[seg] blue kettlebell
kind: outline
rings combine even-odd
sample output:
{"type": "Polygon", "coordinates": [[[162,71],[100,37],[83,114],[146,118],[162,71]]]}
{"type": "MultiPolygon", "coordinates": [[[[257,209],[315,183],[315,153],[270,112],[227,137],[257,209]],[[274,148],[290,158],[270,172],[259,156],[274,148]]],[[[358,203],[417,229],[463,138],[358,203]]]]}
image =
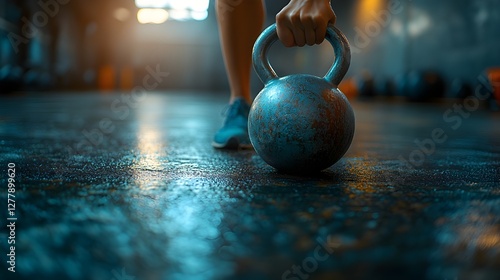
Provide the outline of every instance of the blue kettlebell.
{"type": "Polygon", "coordinates": [[[338,161],[348,149],[352,141],[355,128],[355,120],[353,111],[348,101],[344,95],[337,87],[345,75],[350,65],[350,46],[345,36],[333,26],[329,26],[327,30],[326,39],[331,43],[336,54],[334,64],[323,78],[306,74],[295,74],[279,78],[269,63],[267,55],[269,49],[278,38],[275,23],[262,32],[254,45],[252,57],[255,70],[265,86],[255,99],[250,109],[248,125],[250,140],[256,151],[264,161],[278,170],[287,173],[307,173],[319,171],[329,167],[338,161]]]}

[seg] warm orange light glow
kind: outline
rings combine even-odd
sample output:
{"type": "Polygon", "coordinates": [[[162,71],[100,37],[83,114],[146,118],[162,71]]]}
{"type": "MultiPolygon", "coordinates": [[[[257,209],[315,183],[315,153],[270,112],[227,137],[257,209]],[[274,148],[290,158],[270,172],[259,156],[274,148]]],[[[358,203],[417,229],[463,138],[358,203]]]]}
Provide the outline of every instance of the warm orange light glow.
{"type": "Polygon", "coordinates": [[[132,67],[131,66],[127,66],[123,68],[122,67],[120,74],[120,89],[126,91],[131,91],[134,86],[134,71],[132,67]]]}
{"type": "Polygon", "coordinates": [[[500,105],[500,68],[491,68],[487,70],[487,72],[488,78],[492,86],[495,98],[496,98],[498,104],[500,105]]]}
{"type": "Polygon", "coordinates": [[[99,68],[98,81],[98,87],[101,92],[108,92],[114,90],[116,85],[116,73],[115,68],[111,65],[104,65],[99,68]]]}
{"type": "Polygon", "coordinates": [[[168,19],[169,15],[167,11],[163,9],[140,9],[137,14],[137,18],[140,23],[145,24],[149,23],[152,24],[159,24],[164,22],[168,19]]]}
{"type": "Polygon", "coordinates": [[[351,78],[347,78],[342,81],[339,86],[339,90],[350,100],[352,100],[356,98],[358,94],[357,86],[356,85],[356,81],[353,79],[355,78],[349,77],[351,78]]]}
{"type": "Polygon", "coordinates": [[[500,234],[492,227],[493,228],[484,231],[478,238],[477,243],[479,248],[485,249],[496,248],[500,248],[500,234]]]}
{"type": "Polygon", "coordinates": [[[385,8],[386,0],[363,0],[359,2],[359,5],[356,10],[356,21],[358,25],[362,25],[371,20],[373,20],[375,14],[379,11],[385,8]]]}
{"type": "Polygon", "coordinates": [[[119,8],[118,8],[114,11],[113,16],[118,20],[123,22],[127,20],[130,16],[130,12],[128,9],[121,7],[119,8]]]}

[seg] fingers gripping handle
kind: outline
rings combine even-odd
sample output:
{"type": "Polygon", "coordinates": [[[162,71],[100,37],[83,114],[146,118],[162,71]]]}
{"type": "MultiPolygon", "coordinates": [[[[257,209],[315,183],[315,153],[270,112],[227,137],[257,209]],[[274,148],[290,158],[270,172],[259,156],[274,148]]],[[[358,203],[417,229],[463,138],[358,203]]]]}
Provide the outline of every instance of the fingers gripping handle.
{"type": "MultiPolygon", "coordinates": [[[[340,83],[347,72],[350,64],[351,53],[350,52],[350,46],[346,37],[336,27],[329,25],[326,35],[326,39],[329,41],[333,48],[335,53],[335,61],[324,77],[329,82],[336,86],[340,83]]],[[[276,29],[276,25],[274,24],[265,29],[255,42],[252,55],[254,68],[262,82],[266,85],[271,79],[279,78],[269,62],[268,55],[268,51],[274,42],[278,40],[276,29]]]]}

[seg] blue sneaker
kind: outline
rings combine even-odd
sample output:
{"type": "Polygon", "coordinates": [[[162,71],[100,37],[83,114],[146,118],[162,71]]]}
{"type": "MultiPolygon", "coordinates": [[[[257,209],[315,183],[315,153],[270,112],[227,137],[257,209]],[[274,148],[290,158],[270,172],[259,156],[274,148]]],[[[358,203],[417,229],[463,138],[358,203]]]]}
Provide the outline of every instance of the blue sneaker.
{"type": "Polygon", "coordinates": [[[238,98],[231,104],[227,110],[223,127],[218,130],[215,135],[212,144],[213,148],[224,149],[252,148],[249,138],[248,133],[248,116],[250,107],[243,98],[238,98]]]}

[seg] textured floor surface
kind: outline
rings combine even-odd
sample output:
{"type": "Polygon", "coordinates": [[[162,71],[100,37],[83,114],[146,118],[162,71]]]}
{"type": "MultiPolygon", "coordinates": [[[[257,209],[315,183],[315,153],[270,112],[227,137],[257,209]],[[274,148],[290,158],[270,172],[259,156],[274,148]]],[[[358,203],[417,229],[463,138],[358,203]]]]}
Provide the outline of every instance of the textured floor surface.
{"type": "Polygon", "coordinates": [[[214,150],[210,145],[212,135],[219,126],[224,108],[224,97],[200,93],[150,93],[145,96],[75,94],[22,94],[0,97],[1,220],[3,225],[0,231],[1,279],[325,279],[500,279],[500,115],[468,106],[469,111],[454,110],[454,103],[434,105],[370,102],[354,102],[357,128],[352,146],[343,159],[319,175],[304,177],[280,174],[264,163],[254,151],[229,152],[214,150]],[[7,245],[7,163],[16,164],[16,274],[8,272],[6,263],[7,245]]]}

